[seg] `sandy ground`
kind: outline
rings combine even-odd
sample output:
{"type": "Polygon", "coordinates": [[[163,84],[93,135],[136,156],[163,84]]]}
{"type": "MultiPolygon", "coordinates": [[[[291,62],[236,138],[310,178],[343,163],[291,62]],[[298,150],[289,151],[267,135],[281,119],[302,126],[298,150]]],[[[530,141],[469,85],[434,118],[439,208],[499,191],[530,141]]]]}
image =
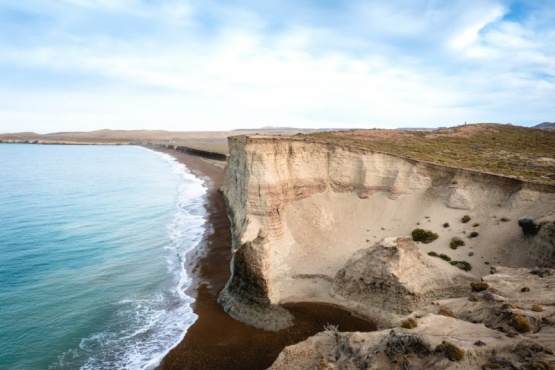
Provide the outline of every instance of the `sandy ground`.
{"type": "MultiPolygon", "coordinates": [[[[441,201],[423,194],[407,194],[395,199],[388,198],[386,194],[379,192],[367,199],[361,199],[351,192],[342,194],[329,192],[315,195],[288,205],[285,210],[286,227],[293,240],[289,254],[284,261],[287,271],[286,277],[280,281],[280,294],[282,301],[293,302],[300,299],[318,302],[335,301],[329,294],[331,283],[336,274],[358,250],[369,248],[386,237],[410,236],[415,227],[430,230],[438,234],[438,239],[429,244],[417,243],[423,253],[434,252],[447,255],[453,260],[464,260],[472,265],[471,274],[478,278],[489,274],[491,266],[534,267],[522,243],[524,238],[518,223],[519,217],[529,216],[535,218],[542,217],[552,209],[553,204],[523,203],[521,207],[504,207],[488,204],[487,200],[475,199],[481,206],[470,211],[449,208],[441,201]],[[450,248],[450,242],[453,237],[461,238],[466,244],[454,250],[450,248]],[[465,224],[461,220],[466,214],[472,218],[465,224]],[[478,233],[476,237],[470,237],[473,232],[478,233]],[[305,215],[311,215],[309,220],[305,215]]],[[[438,266],[445,270],[452,270],[457,268],[438,258],[438,266]]]]}

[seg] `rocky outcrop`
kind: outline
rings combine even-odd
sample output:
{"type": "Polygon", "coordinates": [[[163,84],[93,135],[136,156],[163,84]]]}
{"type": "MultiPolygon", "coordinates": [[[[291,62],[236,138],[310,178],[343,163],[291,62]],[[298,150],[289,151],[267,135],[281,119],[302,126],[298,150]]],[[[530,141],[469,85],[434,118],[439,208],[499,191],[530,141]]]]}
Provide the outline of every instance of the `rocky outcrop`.
{"type": "Polygon", "coordinates": [[[439,369],[552,369],[555,365],[555,292],[551,288],[555,283],[555,271],[551,269],[518,269],[498,267],[492,270],[493,274],[484,276],[480,292],[471,292],[469,287],[464,297],[437,301],[427,308],[430,312],[412,316],[413,323],[412,328],[397,327],[372,333],[341,333],[333,326],[303,342],[285,348],[270,369],[276,370],[283,369],[405,369],[410,368],[439,369]]]}
{"type": "Polygon", "coordinates": [[[551,369],[555,364],[555,357],[551,349],[540,344],[535,340],[521,337],[508,337],[504,334],[479,324],[475,324],[439,315],[430,314],[416,320],[418,326],[412,330],[400,328],[389,329],[371,333],[338,333],[332,329],[318,334],[300,343],[285,348],[270,369],[275,370],[295,369],[299,370],[320,369],[442,369],[551,369]]]}
{"type": "Polygon", "coordinates": [[[234,257],[233,274],[240,278],[231,279],[226,286],[225,290],[219,295],[219,301],[229,314],[255,327],[260,327],[270,330],[277,330],[292,325],[292,316],[286,310],[272,303],[269,298],[269,282],[266,278],[268,268],[269,252],[265,245],[267,241],[267,234],[261,229],[259,235],[252,241],[247,242],[235,250],[234,257]]]}
{"type": "Polygon", "coordinates": [[[408,314],[440,298],[458,297],[468,292],[469,282],[477,279],[458,269],[451,268],[436,258],[431,257],[421,252],[416,244],[410,238],[386,238],[381,242],[366,250],[358,252],[337,274],[333,282],[332,288],[333,292],[345,299],[377,308],[385,311],[402,315],[408,314]]]}
{"type": "MultiPolygon", "coordinates": [[[[536,260],[522,246],[524,238],[516,222],[520,217],[527,216],[538,219],[555,208],[555,190],[552,186],[527,183],[516,179],[411,160],[357,148],[294,138],[255,136],[230,137],[230,157],[222,190],[227,203],[232,224],[233,256],[231,267],[232,276],[220,296],[220,301],[225,310],[235,317],[258,327],[275,330],[285,327],[292,321],[290,315],[279,307],[280,303],[295,301],[312,301],[338,304],[363,316],[372,314],[364,308],[370,305],[341,296],[340,290],[332,291],[332,283],[338,273],[358,250],[365,249],[386,237],[408,235],[419,224],[439,232],[439,239],[432,244],[418,246],[424,252],[448,247],[450,238],[458,235],[466,240],[466,249],[447,250],[453,258],[469,260],[473,267],[471,273],[478,277],[488,272],[489,266],[483,262],[503,262],[510,266],[533,266],[536,260]],[[465,213],[472,215],[472,222],[464,225],[460,220],[465,213]],[[479,230],[479,237],[470,240],[466,236],[479,230]]],[[[402,306],[389,300],[383,304],[385,309],[402,306]]],[[[407,280],[407,287],[400,283],[395,289],[411,291],[407,280]]],[[[420,301],[426,302],[434,296],[430,292],[420,301]]],[[[446,263],[445,270],[461,271],[446,263]]],[[[354,293],[345,291],[346,295],[352,297],[354,293]]],[[[413,310],[399,308],[398,312],[413,310]]]]}

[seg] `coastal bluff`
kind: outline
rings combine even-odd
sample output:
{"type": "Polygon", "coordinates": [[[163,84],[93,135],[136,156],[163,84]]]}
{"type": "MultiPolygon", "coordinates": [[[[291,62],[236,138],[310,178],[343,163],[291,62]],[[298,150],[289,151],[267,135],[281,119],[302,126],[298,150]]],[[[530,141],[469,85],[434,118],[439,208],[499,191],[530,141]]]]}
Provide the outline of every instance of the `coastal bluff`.
{"type": "MultiPolygon", "coordinates": [[[[413,259],[430,260],[437,272],[428,274],[424,268],[410,278],[413,289],[409,294],[419,296],[426,288],[428,276],[466,274],[468,280],[460,279],[467,288],[469,278],[476,280],[489,273],[490,266],[533,267],[539,262],[537,256],[529,253],[523,244],[544,244],[543,251],[551,242],[541,239],[537,243],[523,235],[516,221],[524,216],[536,219],[547,216],[555,207],[555,188],[550,185],[532,183],[513,178],[408,159],[346,145],[338,145],[300,137],[282,137],[254,135],[229,137],[230,157],[221,188],[227,203],[232,224],[232,248],[231,277],[218,300],[230,315],[251,325],[269,330],[280,330],[290,325],[294,318],[279,304],[302,301],[332,303],[364,317],[377,320],[387,326],[399,320],[399,314],[407,314],[429,303],[430,299],[414,299],[419,304],[405,305],[397,312],[383,302],[369,301],[365,294],[354,294],[338,282],[338,274],[355,254],[377,245],[383,238],[408,236],[417,227],[428,229],[438,233],[438,239],[431,244],[420,244],[413,253],[413,259]],[[471,272],[465,272],[446,262],[425,254],[432,251],[448,253],[453,260],[466,260],[473,266],[471,272]],[[466,245],[456,250],[449,249],[449,241],[456,236],[464,239],[466,245]],[[460,222],[463,215],[470,215],[473,220],[468,223],[460,222]]],[[[431,299],[454,297],[461,288],[450,279],[445,279],[444,286],[434,286],[431,299]]],[[[396,289],[390,283],[384,282],[382,296],[386,299],[396,289]]],[[[402,268],[393,274],[410,274],[410,269],[402,268]]],[[[388,266],[393,260],[385,257],[381,266],[388,266]]]]}

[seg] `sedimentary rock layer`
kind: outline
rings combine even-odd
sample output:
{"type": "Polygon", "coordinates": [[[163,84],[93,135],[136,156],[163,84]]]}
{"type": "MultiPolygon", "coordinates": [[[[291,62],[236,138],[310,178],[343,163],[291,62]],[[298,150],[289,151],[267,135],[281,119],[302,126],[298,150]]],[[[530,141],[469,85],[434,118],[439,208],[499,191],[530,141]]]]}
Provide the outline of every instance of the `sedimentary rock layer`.
{"type": "MultiPolygon", "coordinates": [[[[419,245],[422,252],[448,247],[451,236],[465,237],[467,247],[449,253],[456,259],[468,259],[474,267],[472,273],[479,277],[490,268],[485,262],[503,262],[508,265],[533,266],[536,260],[520,247],[525,240],[515,221],[522,216],[540,218],[555,208],[555,189],[549,186],[523,182],[516,179],[410,160],[358,148],[311,141],[290,137],[239,136],[230,138],[230,158],[222,188],[232,220],[233,249],[232,276],[220,297],[223,306],[232,316],[259,327],[275,330],[288,326],[292,318],[278,304],[293,301],[318,301],[338,304],[368,317],[374,314],[365,302],[336,294],[331,287],[336,275],[358,250],[368,248],[385,237],[409,235],[415,227],[427,227],[439,233],[439,240],[429,245],[419,245]],[[470,214],[472,222],[464,225],[460,220],[464,214],[470,214]],[[471,232],[479,234],[479,238],[467,239],[471,232]]],[[[459,270],[446,263],[444,269],[459,270]]],[[[416,309],[418,304],[399,311],[416,309]]]]}

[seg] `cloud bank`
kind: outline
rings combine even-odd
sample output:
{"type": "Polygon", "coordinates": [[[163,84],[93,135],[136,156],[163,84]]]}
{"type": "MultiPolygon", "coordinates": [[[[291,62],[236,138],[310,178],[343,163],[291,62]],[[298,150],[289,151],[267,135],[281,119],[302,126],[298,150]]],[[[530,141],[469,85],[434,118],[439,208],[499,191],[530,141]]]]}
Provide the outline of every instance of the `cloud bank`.
{"type": "Polygon", "coordinates": [[[328,127],[430,127],[458,125],[467,122],[508,122],[527,126],[555,118],[555,8],[547,1],[410,1],[296,1],[92,0],[26,1],[22,4],[0,0],[0,55],[0,132],[30,131],[45,132],[107,128],[189,130],[224,130],[267,126],[328,127]]]}

